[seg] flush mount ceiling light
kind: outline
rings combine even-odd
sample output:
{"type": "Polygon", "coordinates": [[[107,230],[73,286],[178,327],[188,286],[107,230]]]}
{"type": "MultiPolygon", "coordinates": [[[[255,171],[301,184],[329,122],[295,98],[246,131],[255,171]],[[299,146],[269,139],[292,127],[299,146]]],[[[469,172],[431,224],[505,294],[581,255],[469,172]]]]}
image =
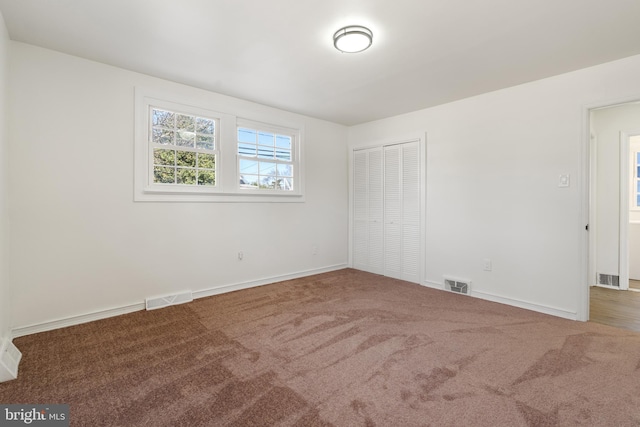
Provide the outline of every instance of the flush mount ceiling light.
{"type": "Polygon", "coordinates": [[[340,29],[333,35],[334,44],[335,48],[346,53],[355,53],[363,51],[370,47],[372,43],[372,32],[368,28],[361,26],[348,26],[340,29]]]}

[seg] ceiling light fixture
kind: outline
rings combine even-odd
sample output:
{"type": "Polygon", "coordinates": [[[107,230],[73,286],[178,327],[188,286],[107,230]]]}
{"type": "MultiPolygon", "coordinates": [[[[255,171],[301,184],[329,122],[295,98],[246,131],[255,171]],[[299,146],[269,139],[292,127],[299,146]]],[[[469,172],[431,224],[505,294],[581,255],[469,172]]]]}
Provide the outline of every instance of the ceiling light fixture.
{"type": "Polygon", "coordinates": [[[333,35],[334,44],[335,48],[344,53],[355,53],[364,51],[371,46],[373,34],[368,28],[361,26],[348,26],[340,29],[333,35]]]}

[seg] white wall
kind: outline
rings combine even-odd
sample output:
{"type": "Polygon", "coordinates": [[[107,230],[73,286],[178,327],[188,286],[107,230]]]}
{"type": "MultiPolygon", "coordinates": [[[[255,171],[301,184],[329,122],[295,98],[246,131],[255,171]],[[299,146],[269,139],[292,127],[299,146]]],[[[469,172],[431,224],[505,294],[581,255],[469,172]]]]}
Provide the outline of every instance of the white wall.
{"type": "MultiPolygon", "coordinates": [[[[595,133],[597,150],[595,162],[596,166],[596,186],[595,199],[597,224],[596,249],[596,273],[619,275],[619,271],[620,183],[620,138],[621,132],[627,133],[640,131],[640,104],[634,103],[595,110],[592,114],[592,127],[595,133]]],[[[633,257],[629,256],[630,264],[634,264],[633,257]]]]}
{"type": "Polygon", "coordinates": [[[443,274],[472,280],[472,291],[475,295],[536,309],[571,318],[582,318],[586,312],[586,294],[584,250],[586,244],[584,196],[586,182],[583,164],[587,133],[586,107],[603,105],[633,96],[640,98],[640,55],[622,60],[395,117],[349,128],[349,147],[362,146],[381,139],[391,140],[408,133],[427,131],[426,212],[426,283],[441,287],[443,274]],[[571,183],[569,188],[558,188],[559,174],[570,174],[571,183]],[[492,259],[493,272],[482,271],[484,258],[492,259]]]}
{"type": "Polygon", "coordinates": [[[15,329],[142,302],[144,298],[189,289],[195,291],[340,266],[347,263],[348,209],[346,127],[196,89],[28,45],[11,42],[9,139],[11,152],[11,193],[12,245],[13,325],[15,329]],[[134,86],[173,91],[211,104],[275,115],[305,125],[306,203],[133,203],[134,86]],[[244,261],[237,261],[238,251],[244,251],[244,261]],[[312,246],[318,246],[317,256],[312,254],[312,246]]]}
{"type": "Polygon", "coordinates": [[[10,329],[10,293],[8,267],[9,267],[8,260],[9,235],[8,224],[8,162],[7,158],[8,144],[5,121],[7,98],[6,92],[7,80],[7,63],[9,39],[3,17],[0,12],[0,340],[4,337],[8,337],[10,329]]]}

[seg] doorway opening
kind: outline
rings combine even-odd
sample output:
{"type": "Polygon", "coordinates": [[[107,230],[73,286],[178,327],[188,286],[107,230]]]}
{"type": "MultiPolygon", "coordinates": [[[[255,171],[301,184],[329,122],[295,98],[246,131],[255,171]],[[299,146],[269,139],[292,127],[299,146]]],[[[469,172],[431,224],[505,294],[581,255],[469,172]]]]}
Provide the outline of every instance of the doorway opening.
{"type": "Polygon", "coordinates": [[[628,240],[627,244],[628,254],[628,276],[629,280],[628,289],[632,291],[640,292],[640,134],[637,133],[629,135],[623,135],[627,140],[625,145],[628,145],[627,150],[627,163],[629,166],[626,193],[627,191],[628,209],[629,217],[627,234],[628,240]]]}
{"type": "Polygon", "coordinates": [[[640,102],[635,101],[590,109],[588,114],[590,139],[589,178],[589,247],[587,280],[589,287],[588,320],[640,331],[640,167],[640,102]]]}

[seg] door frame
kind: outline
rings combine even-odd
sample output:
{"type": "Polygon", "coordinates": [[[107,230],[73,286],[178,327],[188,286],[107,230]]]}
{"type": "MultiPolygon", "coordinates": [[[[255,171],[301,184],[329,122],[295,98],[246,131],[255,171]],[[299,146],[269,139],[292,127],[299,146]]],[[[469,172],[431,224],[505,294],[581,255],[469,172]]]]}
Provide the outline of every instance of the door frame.
{"type": "MultiPolygon", "coordinates": [[[[640,94],[636,95],[582,106],[582,124],[583,134],[581,147],[582,173],[582,207],[580,229],[585,230],[581,235],[581,260],[579,290],[578,295],[579,299],[577,307],[576,319],[580,321],[589,321],[590,288],[591,281],[595,280],[596,242],[597,228],[595,204],[596,190],[595,186],[596,180],[595,173],[597,169],[595,148],[597,142],[591,128],[591,112],[598,109],[640,102],[640,94]]],[[[626,239],[627,248],[626,265],[628,269],[628,233],[626,239]]],[[[628,200],[627,203],[627,222],[626,227],[628,231],[628,200]]],[[[628,288],[628,270],[626,270],[627,282],[628,288]]],[[[622,192],[622,179],[619,191],[622,192]]],[[[619,261],[624,257],[619,256],[619,261]]],[[[621,215],[623,210],[621,205],[621,215]]]]}
{"type": "Polygon", "coordinates": [[[640,136],[640,128],[629,131],[622,131],[620,134],[620,147],[621,153],[620,160],[621,164],[620,169],[620,250],[620,289],[629,290],[629,284],[630,276],[629,271],[630,267],[629,260],[629,229],[630,219],[631,199],[630,195],[631,191],[631,173],[632,157],[630,156],[631,150],[631,138],[640,136]]]}
{"type": "Polygon", "coordinates": [[[629,220],[631,181],[630,176],[631,172],[630,165],[631,160],[630,153],[630,138],[636,136],[640,136],[640,128],[632,131],[620,131],[620,212],[619,241],[620,245],[619,254],[620,290],[629,290],[629,220]]]}

